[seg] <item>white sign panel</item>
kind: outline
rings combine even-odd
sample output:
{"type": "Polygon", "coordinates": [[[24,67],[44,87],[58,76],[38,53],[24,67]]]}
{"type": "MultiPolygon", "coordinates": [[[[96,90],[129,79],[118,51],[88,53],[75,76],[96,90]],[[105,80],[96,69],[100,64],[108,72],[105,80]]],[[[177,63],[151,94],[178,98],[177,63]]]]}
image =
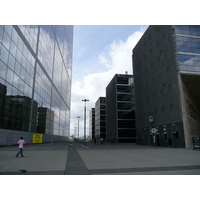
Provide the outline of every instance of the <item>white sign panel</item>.
{"type": "Polygon", "coordinates": [[[152,133],[156,133],[157,128],[156,130],[156,128],[152,128],[152,133]]]}
{"type": "Polygon", "coordinates": [[[153,116],[149,116],[149,122],[153,122],[153,116]]]}

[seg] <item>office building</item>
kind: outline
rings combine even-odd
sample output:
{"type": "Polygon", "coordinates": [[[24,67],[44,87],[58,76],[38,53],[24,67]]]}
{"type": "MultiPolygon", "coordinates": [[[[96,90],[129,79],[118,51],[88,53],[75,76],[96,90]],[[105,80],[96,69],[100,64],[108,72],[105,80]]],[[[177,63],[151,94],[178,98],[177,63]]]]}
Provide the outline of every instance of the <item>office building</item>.
{"type": "Polygon", "coordinates": [[[53,134],[53,125],[55,124],[51,123],[54,121],[54,112],[48,108],[40,107],[38,107],[38,118],[37,133],[52,134],[53,134]]]}
{"type": "Polygon", "coordinates": [[[123,142],[132,143],[136,142],[136,138],[135,115],[134,107],[133,103],[134,101],[132,98],[134,97],[133,90],[133,75],[123,74],[116,74],[110,82],[106,88],[106,102],[107,110],[106,108],[107,126],[107,140],[110,140],[112,138],[117,142],[123,142]]]}
{"type": "Polygon", "coordinates": [[[97,140],[102,139],[106,140],[106,97],[99,97],[95,104],[95,137],[97,140]]]}
{"type": "Polygon", "coordinates": [[[28,26],[18,25],[1,25],[0,28],[0,120],[0,132],[3,133],[5,129],[21,132],[20,131],[31,133],[39,133],[69,137],[70,123],[71,82],[72,68],[73,36],[73,26],[53,26],[49,25],[45,26],[41,25],[28,26]]]}
{"type": "Polygon", "coordinates": [[[160,26],[155,25],[153,26],[149,26],[146,31],[133,50],[133,65],[135,89],[136,122],[137,132],[137,143],[139,144],[180,147],[192,148],[192,136],[200,136],[200,106],[199,108],[200,97],[199,93],[200,89],[200,26],[184,26],[172,25],[160,26]]]}
{"type": "Polygon", "coordinates": [[[90,110],[89,117],[89,135],[91,139],[94,139],[95,137],[95,108],[93,108],[90,110]]]}

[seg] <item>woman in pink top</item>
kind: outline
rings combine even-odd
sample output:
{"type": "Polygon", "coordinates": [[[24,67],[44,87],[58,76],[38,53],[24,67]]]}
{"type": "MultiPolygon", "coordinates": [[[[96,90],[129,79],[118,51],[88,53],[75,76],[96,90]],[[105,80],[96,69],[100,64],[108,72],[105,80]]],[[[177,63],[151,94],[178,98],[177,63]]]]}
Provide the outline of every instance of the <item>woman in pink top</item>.
{"type": "Polygon", "coordinates": [[[18,141],[19,147],[19,151],[16,155],[17,158],[20,153],[21,153],[21,157],[25,157],[23,155],[23,145],[25,144],[25,140],[24,142],[23,137],[20,137],[22,138],[18,141]]]}

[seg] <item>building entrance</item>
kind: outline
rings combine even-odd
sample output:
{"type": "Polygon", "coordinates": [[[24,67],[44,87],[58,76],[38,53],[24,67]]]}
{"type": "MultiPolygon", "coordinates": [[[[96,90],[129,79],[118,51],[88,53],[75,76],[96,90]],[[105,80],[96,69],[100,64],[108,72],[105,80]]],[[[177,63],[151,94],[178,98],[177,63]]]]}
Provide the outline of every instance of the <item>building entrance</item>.
{"type": "Polygon", "coordinates": [[[160,142],[159,135],[156,135],[156,140],[157,146],[160,146],[160,142]]]}

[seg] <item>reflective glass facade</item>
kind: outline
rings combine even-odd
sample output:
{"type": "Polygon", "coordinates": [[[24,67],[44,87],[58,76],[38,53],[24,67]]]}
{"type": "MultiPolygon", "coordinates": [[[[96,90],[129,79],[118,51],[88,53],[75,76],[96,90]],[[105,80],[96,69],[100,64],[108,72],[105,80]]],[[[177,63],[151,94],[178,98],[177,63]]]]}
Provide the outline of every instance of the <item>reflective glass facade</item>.
{"type": "Polygon", "coordinates": [[[176,25],[174,26],[176,45],[176,50],[177,52],[179,69],[181,73],[200,74],[200,26],[194,25],[176,25]]]}
{"type": "Polygon", "coordinates": [[[72,64],[73,40],[73,26],[21,26],[2,25],[0,28],[0,129],[7,129],[31,132],[35,132],[42,133],[65,136],[69,136],[70,116],[71,86],[72,64]]]}

